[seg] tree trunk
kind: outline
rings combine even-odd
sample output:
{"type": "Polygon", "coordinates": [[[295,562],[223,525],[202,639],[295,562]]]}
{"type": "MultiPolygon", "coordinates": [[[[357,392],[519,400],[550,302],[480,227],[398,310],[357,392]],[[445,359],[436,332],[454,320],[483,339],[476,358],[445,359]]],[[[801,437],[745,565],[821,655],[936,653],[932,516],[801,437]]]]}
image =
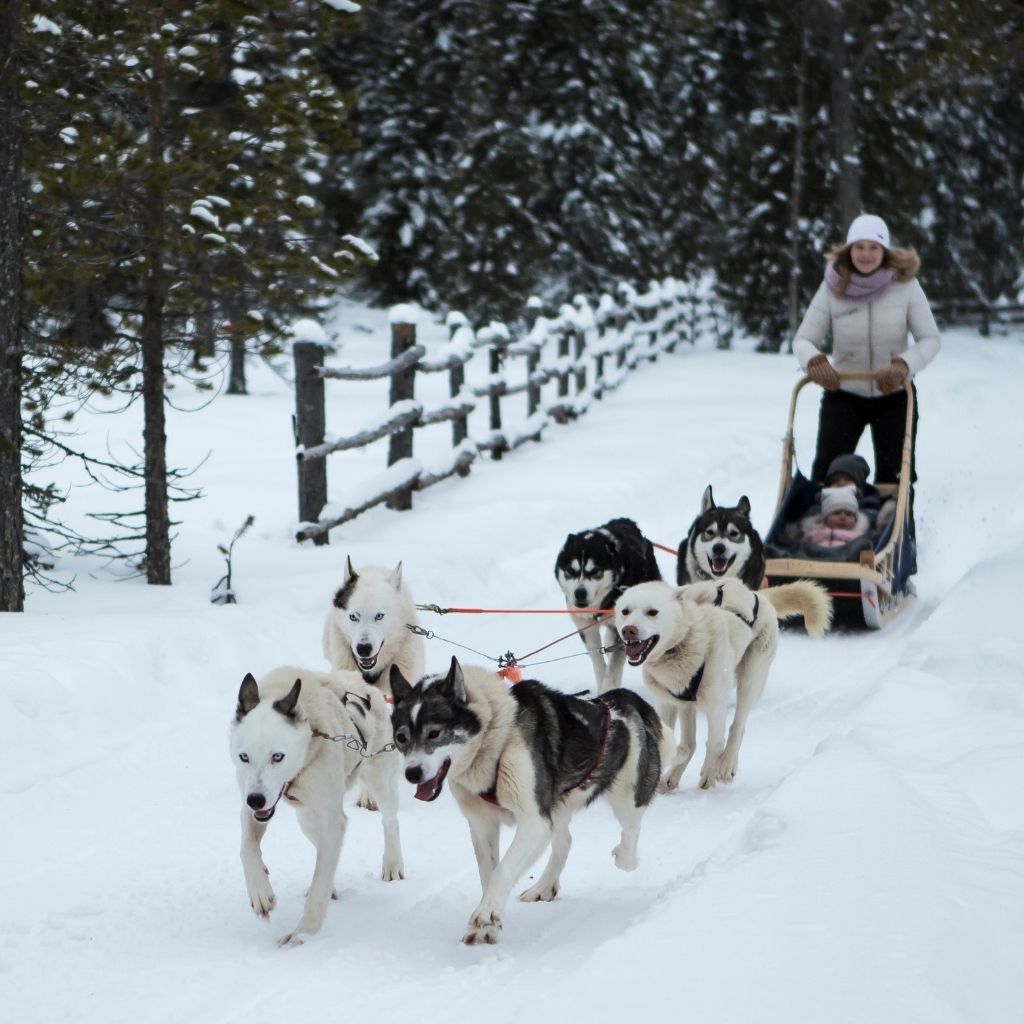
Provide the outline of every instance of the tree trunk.
{"type": "Polygon", "coordinates": [[[810,31],[805,7],[803,8],[800,57],[797,76],[797,100],[790,210],[790,263],[788,287],[788,301],[789,349],[792,350],[792,341],[800,321],[801,298],[800,293],[801,272],[800,249],[800,221],[802,214],[805,140],[807,124],[807,67],[810,31]]]}
{"type": "Polygon", "coordinates": [[[831,108],[837,183],[836,193],[838,228],[843,233],[850,223],[861,211],[861,166],[855,117],[853,92],[855,83],[849,44],[846,39],[848,29],[847,20],[841,6],[837,4],[831,11],[829,22],[829,49],[831,108]]]}
{"type": "MultiPolygon", "coordinates": [[[[163,267],[164,206],[163,117],[166,99],[166,71],[162,54],[157,49],[148,88],[149,118],[148,163],[144,202],[146,237],[145,279],[143,284],[142,351],[142,382],[144,417],[146,556],[147,581],[151,584],[166,585],[171,583],[170,540],[167,476],[164,390],[165,384],[163,322],[166,289],[163,267]]],[[[157,19],[155,26],[157,32],[162,21],[157,19]]]]}
{"type": "Polygon", "coordinates": [[[230,367],[227,394],[242,395],[247,394],[246,377],[245,373],[246,345],[243,337],[232,336],[230,344],[230,367]]]}
{"type": "Polygon", "coordinates": [[[20,0],[8,0],[0,9],[0,611],[19,612],[24,610],[23,556],[24,529],[22,503],[21,458],[21,422],[22,346],[20,328],[20,277],[21,243],[20,226],[21,142],[19,86],[20,0]]]}

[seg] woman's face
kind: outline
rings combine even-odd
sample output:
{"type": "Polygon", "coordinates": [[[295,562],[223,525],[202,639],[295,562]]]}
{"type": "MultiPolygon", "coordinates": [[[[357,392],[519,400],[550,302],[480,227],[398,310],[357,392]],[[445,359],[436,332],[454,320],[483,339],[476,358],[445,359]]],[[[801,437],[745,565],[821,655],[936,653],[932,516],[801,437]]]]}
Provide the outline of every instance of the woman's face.
{"type": "Polygon", "coordinates": [[[877,243],[863,240],[853,243],[850,255],[855,270],[862,275],[868,275],[878,269],[883,260],[885,251],[883,247],[877,243]]]}

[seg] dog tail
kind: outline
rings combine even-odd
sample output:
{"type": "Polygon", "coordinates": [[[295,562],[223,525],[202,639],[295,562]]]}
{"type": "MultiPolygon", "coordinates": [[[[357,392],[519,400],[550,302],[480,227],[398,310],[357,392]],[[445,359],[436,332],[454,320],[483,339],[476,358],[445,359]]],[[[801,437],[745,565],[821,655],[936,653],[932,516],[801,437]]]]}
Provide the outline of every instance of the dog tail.
{"type": "Polygon", "coordinates": [[[833,609],[832,599],[824,588],[818,584],[808,580],[798,580],[761,590],[757,593],[769,600],[773,606],[780,620],[803,616],[805,629],[810,636],[822,636],[832,623],[833,609]]]}

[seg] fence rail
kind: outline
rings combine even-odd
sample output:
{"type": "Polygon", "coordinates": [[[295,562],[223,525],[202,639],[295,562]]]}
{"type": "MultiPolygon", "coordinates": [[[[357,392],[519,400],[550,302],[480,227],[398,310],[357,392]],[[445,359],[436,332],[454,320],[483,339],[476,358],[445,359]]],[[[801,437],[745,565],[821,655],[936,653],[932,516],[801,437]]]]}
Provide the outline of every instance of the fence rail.
{"type": "Polygon", "coordinates": [[[987,337],[996,329],[1024,325],[1024,304],[1016,303],[989,303],[979,299],[946,299],[932,302],[932,307],[938,321],[943,325],[963,325],[976,326],[982,336],[987,337]]]}
{"type": "Polygon", "coordinates": [[[564,423],[585,413],[594,401],[621,386],[631,369],[675,350],[680,341],[694,341],[698,331],[708,328],[722,334],[722,327],[710,307],[690,289],[671,279],[653,283],[644,294],[621,285],[615,298],[603,295],[595,310],[582,296],[553,316],[543,315],[537,302],[530,300],[527,331],[516,339],[504,324],[492,324],[475,331],[459,313],[448,317],[449,342],[431,354],[416,339],[416,328],[401,306],[391,312],[391,359],[379,366],[361,367],[325,367],[326,348],[315,342],[299,342],[294,345],[296,403],[293,424],[298,469],[299,539],[326,545],[331,530],[381,503],[399,511],[412,508],[412,494],[454,476],[467,476],[475,460],[486,451],[495,461],[529,441],[539,441],[550,423],[564,423]],[[387,378],[390,383],[389,402],[380,419],[343,438],[327,438],[325,381],[363,382],[387,378]],[[388,437],[387,470],[346,496],[344,508],[330,507],[327,498],[327,456],[357,448],[388,437]],[[443,464],[426,471],[412,455],[417,429],[447,422],[452,424],[451,449],[443,464]],[[417,375],[448,373],[448,401],[428,409],[415,397],[417,375]],[[468,425],[481,400],[485,403],[488,433],[471,439],[468,425]],[[526,395],[525,417],[513,427],[506,426],[511,400],[526,395]],[[486,359],[486,371],[479,382],[467,386],[466,371],[480,355],[486,359]],[[524,363],[522,380],[509,381],[509,369],[524,363]],[[544,396],[549,384],[554,384],[554,394],[544,396]]]}

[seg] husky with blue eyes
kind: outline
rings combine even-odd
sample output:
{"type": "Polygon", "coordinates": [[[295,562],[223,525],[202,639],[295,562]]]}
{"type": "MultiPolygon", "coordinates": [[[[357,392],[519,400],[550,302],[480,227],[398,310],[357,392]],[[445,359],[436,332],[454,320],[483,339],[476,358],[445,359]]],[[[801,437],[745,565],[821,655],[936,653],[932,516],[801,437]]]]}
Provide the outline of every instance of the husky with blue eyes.
{"type": "Polygon", "coordinates": [[[568,535],[556,559],[555,575],[592,663],[598,695],[621,685],[625,656],[619,644],[611,612],[619,595],[630,586],[661,578],[652,543],[644,536],[634,521],[626,518],[616,518],[599,527],[568,535]],[[601,637],[602,629],[606,646],[602,648],[601,637]]]}
{"type": "Polygon", "coordinates": [[[364,682],[357,671],[326,673],[282,666],[258,681],[248,673],[241,684],[229,742],[241,795],[241,860],[250,903],[257,916],[267,919],[277,903],[261,851],[261,839],[280,805],[289,805],[296,811],[300,827],[316,848],[316,862],[299,924],[279,939],[279,945],[296,945],[321,929],[334,889],[334,879],[347,824],[342,798],[358,777],[380,808],[384,835],[384,852],[381,876],[387,882],[405,877],[397,817],[398,797],[397,781],[401,758],[394,748],[389,710],[382,693],[364,682]]]}
{"type": "Polygon", "coordinates": [[[378,687],[390,697],[389,671],[395,664],[407,678],[418,678],[423,674],[424,648],[422,637],[413,633],[407,626],[417,624],[416,609],[409,591],[403,583],[401,561],[391,570],[371,565],[357,571],[348,557],[341,585],[335,592],[323,628],[323,652],[333,670],[357,670],[366,683],[378,687]]]}

